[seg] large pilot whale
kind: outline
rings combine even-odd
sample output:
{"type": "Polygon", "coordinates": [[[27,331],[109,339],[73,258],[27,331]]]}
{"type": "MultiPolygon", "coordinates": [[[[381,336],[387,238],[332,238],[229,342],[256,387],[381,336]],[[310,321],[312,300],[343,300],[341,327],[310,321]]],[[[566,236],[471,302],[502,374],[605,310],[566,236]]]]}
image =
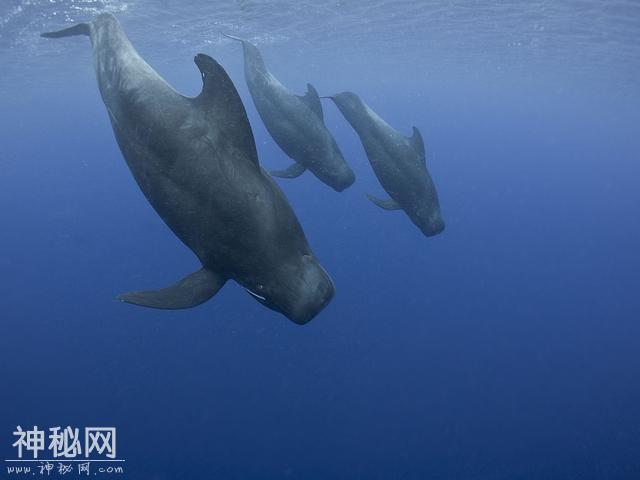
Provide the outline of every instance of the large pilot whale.
{"type": "Polygon", "coordinates": [[[368,198],[379,207],[388,210],[403,209],[412,221],[426,237],[440,234],[444,229],[444,223],[434,182],[426,167],[425,150],[421,134],[417,128],[413,126],[413,134],[410,138],[400,134],[383,120],[357,95],[351,92],[345,92],[338,94],[321,97],[331,98],[359,136],[371,165],[384,190],[390,195],[391,199],[379,199],[367,193],[368,198]]]}
{"type": "Polygon", "coordinates": [[[253,134],[242,102],[228,75],[216,61],[207,55],[199,54],[194,59],[203,79],[203,90],[197,97],[189,98],[177,93],[136,53],[113,14],[102,13],[88,23],[80,23],[60,31],[41,34],[51,38],[86,34],[91,38],[96,75],[100,92],[107,109],[118,145],[140,189],[159,215],[181,241],[193,251],[203,267],[168,288],[127,293],[117,296],[121,301],[153,308],[174,309],[194,307],[212,298],[229,279],[236,281],[263,305],[281,313],[297,324],[304,324],[318,314],[334,296],[333,282],[317,260],[287,199],[270,175],[259,164],[253,134]]]}
{"type": "Polygon", "coordinates": [[[257,111],[269,133],[277,144],[295,163],[284,171],[270,171],[272,175],[285,178],[296,178],[307,169],[323,182],[339,192],[351,186],[355,180],[355,174],[346,162],[335,140],[324,124],[322,106],[317,92],[311,84],[307,84],[308,92],[303,96],[298,96],[286,88],[269,72],[257,47],[244,39],[221,32],[226,37],[242,42],[244,57],[244,68],[247,85],[257,111]]]}

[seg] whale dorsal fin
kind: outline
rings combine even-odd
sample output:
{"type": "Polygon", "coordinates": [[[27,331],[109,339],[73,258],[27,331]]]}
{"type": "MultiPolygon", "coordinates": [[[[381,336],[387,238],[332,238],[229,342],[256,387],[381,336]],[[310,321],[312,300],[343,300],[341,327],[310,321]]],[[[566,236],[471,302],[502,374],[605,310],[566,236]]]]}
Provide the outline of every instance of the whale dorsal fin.
{"type": "Polygon", "coordinates": [[[246,153],[259,169],[258,157],[253,134],[243,103],[234,85],[225,70],[210,56],[203,54],[197,54],[194,60],[202,75],[203,85],[202,93],[193,99],[194,103],[204,111],[210,122],[219,129],[228,133],[227,137],[232,139],[233,144],[238,150],[246,153]]]}
{"type": "Polygon", "coordinates": [[[425,151],[424,142],[421,133],[414,125],[413,130],[413,134],[409,139],[409,143],[411,147],[417,155],[419,155],[422,161],[426,166],[425,151]]]}
{"type": "Polygon", "coordinates": [[[322,122],[324,122],[323,112],[322,107],[319,96],[316,90],[312,85],[307,83],[308,91],[304,96],[298,96],[303,103],[313,112],[319,117],[322,122]]]}

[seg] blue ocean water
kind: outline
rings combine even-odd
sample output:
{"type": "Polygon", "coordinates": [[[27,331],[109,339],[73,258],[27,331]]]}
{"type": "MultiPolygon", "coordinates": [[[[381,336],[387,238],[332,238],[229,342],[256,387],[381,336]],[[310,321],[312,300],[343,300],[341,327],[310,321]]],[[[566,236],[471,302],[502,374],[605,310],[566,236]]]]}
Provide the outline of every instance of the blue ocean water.
{"type": "MultiPolygon", "coordinates": [[[[91,462],[91,476],[140,479],[633,479],[640,478],[640,223],[637,212],[640,205],[640,5],[634,1],[519,2],[515,1],[171,1],[5,0],[0,7],[0,456],[0,478],[16,478],[16,429],[114,427],[117,431],[117,456],[124,473],[99,473],[100,463],[91,462]],[[295,180],[278,180],[297,214],[312,247],[337,287],[334,301],[316,318],[302,328],[260,305],[232,281],[206,304],[191,310],[160,311],[119,303],[115,295],[133,290],[165,287],[200,267],[195,257],[167,228],[141,194],[119,152],[94,77],[90,43],[87,38],[41,39],[39,33],[87,20],[102,11],[113,11],[142,57],[182,94],[198,95],[202,83],[192,57],[201,51],[218,59],[234,81],[250,117],[262,165],[284,169],[290,162],[265,131],[244,82],[241,47],[218,33],[220,28],[256,43],[275,78],[300,95],[311,81],[321,95],[354,90],[391,126],[408,135],[415,124],[425,137],[428,167],[437,187],[446,227],[442,234],[426,239],[403,212],[381,211],[364,194],[384,196],[355,133],[330,101],[324,104],[326,123],[358,177],[354,186],[338,194],[308,173],[295,180]]],[[[47,441],[39,457],[55,464],[49,476],[60,476],[47,441]]]]}

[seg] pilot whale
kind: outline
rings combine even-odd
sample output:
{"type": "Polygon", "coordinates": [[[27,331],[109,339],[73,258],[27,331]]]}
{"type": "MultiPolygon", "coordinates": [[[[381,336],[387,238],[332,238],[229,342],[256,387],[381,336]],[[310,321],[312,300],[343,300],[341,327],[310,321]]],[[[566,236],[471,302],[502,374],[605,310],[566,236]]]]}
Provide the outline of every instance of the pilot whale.
{"type": "Polygon", "coordinates": [[[244,39],[223,33],[226,37],[242,42],[244,56],[244,68],[247,85],[257,111],[269,133],[277,144],[295,163],[284,171],[270,171],[272,175],[285,178],[296,178],[308,169],[321,181],[339,192],[351,186],[355,180],[355,174],[345,160],[334,138],[325,126],[322,107],[317,91],[311,84],[307,84],[308,92],[303,96],[298,96],[286,88],[269,72],[257,47],[244,39]]]}
{"type": "Polygon", "coordinates": [[[120,301],[153,308],[179,309],[197,306],[212,298],[228,280],[234,280],[263,305],[283,314],[296,324],[304,324],[318,314],[334,297],[334,284],[311,250],[300,224],[283,192],[259,163],[253,134],[241,99],[226,72],[215,60],[204,54],[197,54],[194,60],[202,75],[203,89],[196,98],[185,97],[174,90],[139,56],[125,35],[117,19],[112,14],[102,13],[87,23],[81,23],[59,31],[41,34],[50,38],[85,35],[91,39],[97,81],[120,150],[141,191],[162,219],[182,242],[193,251],[203,267],[171,286],[158,290],[137,291],[117,296],[120,301]]]}
{"type": "Polygon", "coordinates": [[[390,195],[391,199],[379,199],[367,193],[368,198],[380,207],[387,210],[403,209],[414,224],[428,237],[441,233],[445,227],[434,182],[426,167],[425,150],[421,134],[417,128],[413,126],[413,134],[410,138],[400,134],[383,120],[357,95],[351,92],[344,92],[339,94],[325,96],[321,98],[331,98],[359,136],[371,165],[384,190],[390,195]]]}

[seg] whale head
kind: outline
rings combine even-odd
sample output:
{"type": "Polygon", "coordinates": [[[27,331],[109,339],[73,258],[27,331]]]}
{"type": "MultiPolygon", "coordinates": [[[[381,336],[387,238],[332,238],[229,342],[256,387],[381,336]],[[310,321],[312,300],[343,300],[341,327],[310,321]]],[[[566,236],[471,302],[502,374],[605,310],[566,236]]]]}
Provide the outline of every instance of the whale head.
{"type": "Polygon", "coordinates": [[[438,235],[445,229],[445,223],[441,211],[438,205],[431,204],[423,208],[416,209],[412,212],[408,212],[409,216],[413,222],[422,232],[427,237],[438,235]]]}
{"type": "MultiPolygon", "coordinates": [[[[350,168],[336,144],[334,148],[324,157],[325,162],[314,169],[315,175],[324,183],[330,186],[337,192],[341,192],[352,185],[356,179],[354,171],[350,168]]],[[[331,143],[335,144],[335,140],[331,143]]]]}
{"type": "Polygon", "coordinates": [[[245,290],[262,305],[282,314],[297,325],[304,325],[321,312],[332,299],[335,293],[334,283],[313,254],[305,254],[290,259],[262,275],[252,275],[237,281],[245,290]]]}

